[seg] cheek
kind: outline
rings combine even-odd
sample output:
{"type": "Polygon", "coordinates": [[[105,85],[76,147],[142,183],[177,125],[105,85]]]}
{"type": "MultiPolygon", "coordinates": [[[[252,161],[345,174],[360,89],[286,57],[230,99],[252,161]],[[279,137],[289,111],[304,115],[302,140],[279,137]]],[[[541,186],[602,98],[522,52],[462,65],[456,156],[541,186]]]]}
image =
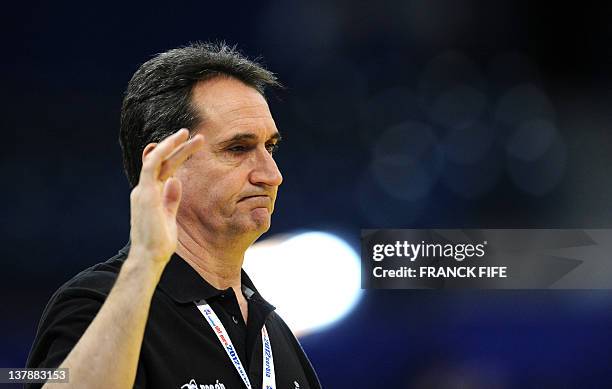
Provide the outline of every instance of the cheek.
{"type": "Polygon", "coordinates": [[[202,205],[206,203],[211,191],[207,189],[212,186],[210,177],[206,175],[194,173],[193,170],[181,169],[175,176],[180,179],[182,186],[182,197],[181,201],[182,205],[194,206],[198,204],[202,205]]]}
{"type": "Polygon", "coordinates": [[[226,214],[231,214],[235,206],[235,202],[240,191],[233,183],[228,174],[217,175],[209,174],[204,175],[200,174],[192,174],[187,177],[180,177],[183,186],[182,205],[189,208],[196,209],[211,214],[219,213],[226,214]]]}
{"type": "Polygon", "coordinates": [[[195,159],[191,159],[178,169],[175,176],[181,180],[183,188],[183,197],[182,201],[187,206],[207,210],[211,212],[219,212],[220,209],[223,214],[231,214],[235,208],[235,203],[244,190],[245,186],[248,181],[248,174],[249,169],[245,166],[228,166],[212,160],[195,159]]]}

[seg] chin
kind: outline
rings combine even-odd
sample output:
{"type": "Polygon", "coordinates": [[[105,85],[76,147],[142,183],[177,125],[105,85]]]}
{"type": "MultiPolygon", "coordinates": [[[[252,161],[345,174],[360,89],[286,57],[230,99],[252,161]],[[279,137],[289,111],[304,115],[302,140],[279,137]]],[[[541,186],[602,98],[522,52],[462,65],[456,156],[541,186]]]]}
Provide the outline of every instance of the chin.
{"type": "Polygon", "coordinates": [[[270,227],[271,221],[271,217],[270,213],[267,209],[263,208],[258,208],[251,211],[249,216],[252,221],[257,227],[258,230],[263,228],[266,232],[270,227]]]}
{"type": "Polygon", "coordinates": [[[269,230],[271,226],[271,219],[269,215],[254,215],[252,214],[246,217],[238,223],[234,225],[234,230],[240,233],[245,234],[251,234],[257,239],[261,235],[269,230]]]}
{"type": "Polygon", "coordinates": [[[259,233],[260,235],[266,232],[270,229],[271,225],[269,218],[267,220],[263,221],[261,220],[255,221],[255,228],[253,228],[254,231],[259,233]]]}

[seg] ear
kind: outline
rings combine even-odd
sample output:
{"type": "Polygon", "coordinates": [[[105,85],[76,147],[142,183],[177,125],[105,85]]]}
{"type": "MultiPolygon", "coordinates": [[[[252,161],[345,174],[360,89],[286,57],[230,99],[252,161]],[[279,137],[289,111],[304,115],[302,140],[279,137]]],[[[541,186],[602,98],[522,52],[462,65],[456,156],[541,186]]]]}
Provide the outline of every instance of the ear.
{"type": "Polygon", "coordinates": [[[143,162],[145,158],[150,152],[154,150],[158,143],[150,143],[148,144],[147,144],[142,153],[141,162],[143,162]]]}

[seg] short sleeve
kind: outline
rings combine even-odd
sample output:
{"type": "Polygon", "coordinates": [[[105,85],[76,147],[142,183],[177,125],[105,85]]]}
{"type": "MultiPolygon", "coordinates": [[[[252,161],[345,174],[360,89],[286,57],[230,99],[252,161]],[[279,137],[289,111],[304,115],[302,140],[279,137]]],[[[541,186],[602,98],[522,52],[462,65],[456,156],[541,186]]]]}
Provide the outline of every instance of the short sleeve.
{"type": "MultiPolygon", "coordinates": [[[[46,307],[39,324],[36,336],[31,349],[26,366],[30,368],[56,368],[62,363],[87,329],[103,305],[111,286],[104,291],[78,287],[71,287],[58,291],[51,299],[46,307]]],[[[134,388],[145,388],[143,369],[140,362],[134,388]]],[[[43,384],[26,384],[25,389],[39,389],[43,384]]]]}
{"type": "MultiPolygon", "coordinates": [[[[28,368],[56,368],[61,364],[81,337],[102,306],[103,302],[96,298],[80,296],[69,296],[76,293],[65,292],[58,295],[50,301],[41,319],[35,339],[26,364],[28,368]]],[[[33,384],[24,386],[28,388],[39,388],[43,384],[33,384]]]]}

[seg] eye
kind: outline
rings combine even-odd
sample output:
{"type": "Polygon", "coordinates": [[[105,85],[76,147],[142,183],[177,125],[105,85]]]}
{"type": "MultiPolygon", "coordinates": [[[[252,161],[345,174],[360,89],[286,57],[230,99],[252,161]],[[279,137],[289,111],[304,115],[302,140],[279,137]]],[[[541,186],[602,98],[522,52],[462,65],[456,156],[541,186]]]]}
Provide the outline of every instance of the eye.
{"type": "Polygon", "coordinates": [[[273,143],[275,144],[270,144],[266,145],[266,148],[271,155],[272,155],[278,150],[279,146],[277,143],[273,143]]]}
{"type": "Polygon", "coordinates": [[[236,145],[229,147],[227,150],[233,153],[242,153],[248,151],[249,148],[243,145],[236,145]]]}

